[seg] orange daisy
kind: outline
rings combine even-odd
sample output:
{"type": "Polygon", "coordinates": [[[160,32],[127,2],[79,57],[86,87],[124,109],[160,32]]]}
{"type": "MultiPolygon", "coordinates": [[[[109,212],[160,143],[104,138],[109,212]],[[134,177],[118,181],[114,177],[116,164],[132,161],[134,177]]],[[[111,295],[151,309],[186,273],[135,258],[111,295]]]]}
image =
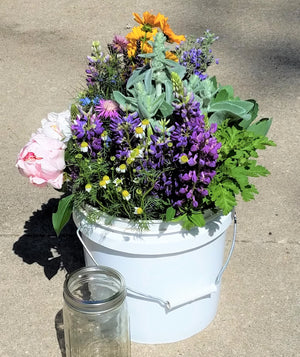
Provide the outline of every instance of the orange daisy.
{"type": "Polygon", "coordinates": [[[143,53],[147,53],[152,52],[152,48],[148,43],[148,41],[153,41],[157,31],[156,27],[152,29],[152,32],[147,32],[143,31],[143,25],[139,26],[133,27],[131,32],[126,35],[126,38],[129,42],[127,46],[128,56],[130,57],[134,56],[136,51],[137,45],[137,41],[139,40],[141,41],[142,51],[143,53]]]}
{"type": "Polygon", "coordinates": [[[185,36],[183,35],[176,35],[172,30],[169,25],[170,24],[165,23],[162,29],[163,32],[166,37],[167,37],[167,41],[171,43],[176,42],[178,44],[179,44],[183,41],[185,41],[185,36]]]}
{"type": "Polygon", "coordinates": [[[156,16],[152,14],[147,11],[143,13],[143,18],[140,17],[137,13],[133,13],[135,21],[142,25],[150,25],[152,27],[156,27],[156,16]]]}
{"type": "Polygon", "coordinates": [[[170,51],[166,51],[166,59],[173,60],[173,61],[178,62],[178,58],[174,53],[170,51]]]}

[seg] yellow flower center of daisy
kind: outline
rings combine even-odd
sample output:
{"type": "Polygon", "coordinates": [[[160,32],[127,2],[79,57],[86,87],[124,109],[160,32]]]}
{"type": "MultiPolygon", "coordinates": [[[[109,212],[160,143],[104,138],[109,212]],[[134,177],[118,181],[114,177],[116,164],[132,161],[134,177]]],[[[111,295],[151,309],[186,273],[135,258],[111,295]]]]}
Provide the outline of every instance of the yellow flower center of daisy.
{"type": "Polygon", "coordinates": [[[124,164],[122,164],[119,166],[120,170],[126,170],[126,165],[124,164]]]}
{"type": "Polygon", "coordinates": [[[105,177],[104,175],[102,180],[106,182],[109,181],[110,181],[110,180],[109,176],[105,175],[105,177]]]}
{"type": "Polygon", "coordinates": [[[129,197],[130,195],[130,194],[127,190],[123,190],[122,192],[122,196],[125,198],[129,197]]]}
{"type": "Polygon", "coordinates": [[[85,141],[81,143],[81,147],[84,148],[88,147],[87,141],[86,143],[85,141]]]}
{"type": "Polygon", "coordinates": [[[142,127],[137,127],[135,130],[136,134],[143,134],[144,131],[142,127]]]}
{"type": "Polygon", "coordinates": [[[135,213],[139,215],[143,213],[143,209],[141,207],[137,207],[135,211],[135,213]]]}
{"type": "Polygon", "coordinates": [[[148,119],[143,119],[142,121],[142,125],[146,125],[145,126],[149,125],[149,123],[150,123],[148,119]]]}
{"type": "Polygon", "coordinates": [[[106,186],[107,182],[103,180],[102,179],[99,183],[100,188],[101,187],[106,186]]]}

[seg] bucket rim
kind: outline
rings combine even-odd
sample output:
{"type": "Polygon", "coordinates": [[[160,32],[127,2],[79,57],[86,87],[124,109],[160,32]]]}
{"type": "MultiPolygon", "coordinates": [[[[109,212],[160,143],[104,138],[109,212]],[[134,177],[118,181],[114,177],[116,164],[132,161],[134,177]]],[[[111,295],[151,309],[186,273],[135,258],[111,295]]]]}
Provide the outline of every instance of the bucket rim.
{"type": "Polygon", "coordinates": [[[225,216],[221,213],[218,215],[214,215],[209,219],[204,227],[195,227],[190,230],[186,230],[182,228],[181,224],[177,223],[159,221],[159,224],[150,225],[150,229],[146,231],[138,230],[121,222],[122,224],[118,225],[119,221],[112,225],[106,225],[98,220],[94,223],[87,221],[86,212],[83,210],[73,210],[73,220],[78,229],[82,233],[84,241],[88,245],[95,243],[101,249],[105,248],[124,253],[138,255],[164,255],[182,253],[186,251],[202,247],[217,239],[225,233],[233,219],[233,211],[225,216]]]}

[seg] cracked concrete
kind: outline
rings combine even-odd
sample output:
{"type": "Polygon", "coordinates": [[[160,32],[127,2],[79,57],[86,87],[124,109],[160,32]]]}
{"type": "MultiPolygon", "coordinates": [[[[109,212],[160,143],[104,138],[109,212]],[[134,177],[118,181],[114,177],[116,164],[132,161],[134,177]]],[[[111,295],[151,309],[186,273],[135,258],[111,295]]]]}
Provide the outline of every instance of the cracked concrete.
{"type": "Polygon", "coordinates": [[[221,84],[233,84],[237,96],[257,99],[260,106],[260,117],[271,116],[275,119],[269,135],[278,145],[261,153],[259,161],[271,171],[271,176],[254,181],[260,193],[254,202],[238,204],[238,238],[233,256],[223,278],[220,304],[216,318],[208,328],[192,338],[177,343],[164,345],[132,345],[132,356],[172,356],[201,357],[212,356],[297,357],[300,349],[299,304],[299,233],[300,229],[299,208],[299,140],[300,136],[299,107],[300,9],[297,1],[266,0],[262,1],[207,0],[175,1],[170,2],[135,0],[126,0],[122,2],[87,0],[54,0],[50,2],[35,0],[2,0],[0,6],[0,47],[1,95],[0,109],[2,154],[1,177],[2,185],[0,267],[1,274],[0,307],[1,318],[0,356],[7,357],[52,357],[64,356],[61,314],[62,304],[62,288],[65,272],[82,265],[82,252],[76,240],[72,224],[67,228],[61,241],[55,238],[50,221],[51,213],[55,208],[59,194],[50,188],[38,189],[31,186],[24,177],[20,176],[14,166],[17,154],[48,112],[65,110],[84,81],[85,58],[93,40],[100,40],[103,46],[116,34],[126,34],[129,26],[134,26],[131,13],[151,10],[165,14],[175,33],[200,35],[207,27],[221,37],[214,47],[215,56],[220,59],[220,64],[211,68],[221,84]]]}

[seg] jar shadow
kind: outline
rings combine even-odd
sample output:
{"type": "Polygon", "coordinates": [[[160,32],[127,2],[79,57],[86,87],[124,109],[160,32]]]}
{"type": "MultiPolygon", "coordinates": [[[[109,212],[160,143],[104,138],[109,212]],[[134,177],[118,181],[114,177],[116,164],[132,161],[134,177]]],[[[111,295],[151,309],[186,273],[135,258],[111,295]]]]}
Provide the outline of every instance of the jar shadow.
{"type": "Polygon", "coordinates": [[[64,333],[63,314],[63,309],[59,310],[55,317],[55,326],[57,338],[60,350],[61,350],[61,355],[62,357],[66,357],[66,353],[65,342],[64,333]]]}

